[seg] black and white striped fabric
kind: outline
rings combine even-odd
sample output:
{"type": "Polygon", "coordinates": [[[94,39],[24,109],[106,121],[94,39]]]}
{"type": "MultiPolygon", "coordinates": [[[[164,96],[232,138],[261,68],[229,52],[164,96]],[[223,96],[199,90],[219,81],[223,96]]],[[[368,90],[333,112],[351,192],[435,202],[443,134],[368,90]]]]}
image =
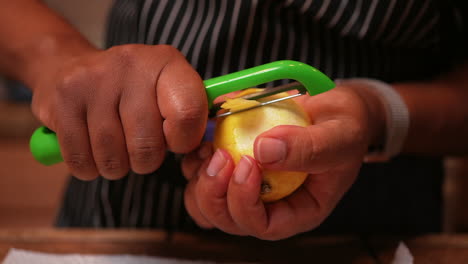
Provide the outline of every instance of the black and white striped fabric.
{"type": "MultiPolygon", "coordinates": [[[[302,61],[319,69],[332,78],[371,77],[390,82],[426,79],[445,69],[456,48],[452,41],[458,37],[457,30],[464,30],[465,17],[461,9],[449,5],[450,1],[422,0],[177,0],[116,0],[109,18],[108,46],[131,43],[168,44],[177,47],[200,74],[205,79],[273,61],[287,59],[302,61]]],[[[358,180],[334,212],[319,230],[350,231],[436,231],[440,228],[442,167],[439,159],[400,157],[389,163],[365,165],[358,180]]],[[[162,168],[150,175],[138,175],[131,173],[122,180],[110,181],[101,178],[91,182],[82,182],[72,177],[58,221],[59,226],[128,227],[146,227],[176,230],[193,230],[195,226],[185,211],[183,203],[183,190],[185,182],[181,174],[177,156],[170,154],[162,168]]]]}

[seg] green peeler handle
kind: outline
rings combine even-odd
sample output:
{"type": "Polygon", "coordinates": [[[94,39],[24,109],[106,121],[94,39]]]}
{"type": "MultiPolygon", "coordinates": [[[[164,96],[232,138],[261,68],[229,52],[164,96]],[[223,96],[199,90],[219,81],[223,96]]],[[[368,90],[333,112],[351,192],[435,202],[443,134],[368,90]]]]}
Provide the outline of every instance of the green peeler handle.
{"type": "MultiPolygon", "coordinates": [[[[335,85],[327,76],[316,69],[306,64],[300,62],[288,60],[283,60],[262,65],[206,80],[204,82],[208,99],[209,107],[213,106],[213,101],[218,97],[225,94],[277,80],[286,79],[292,79],[301,83],[307,90],[310,95],[315,95],[332,89],[335,85]]],[[[63,161],[58,141],[55,133],[46,127],[39,127],[32,135],[30,141],[30,150],[36,160],[45,165],[52,165],[63,161]]]]}
{"type": "Polygon", "coordinates": [[[41,126],[35,130],[30,139],[30,150],[33,156],[36,160],[44,165],[51,165],[62,162],[63,160],[60,149],[56,134],[51,130],[44,126],[41,126]]]}
{"type": "Polygon", "coordinates": [[[292,79],[301,83],[307,90],[310,95],[315,95],[332,89],[335,85],[327,76],[318,70],[311,66],[300,62],[289,60],[281,60],[232,73],[214,78],[204,81],[208,98],[208,102],[210,107],[215,99],[222,95],[247,88],[255,87],[262,84],[277,80],[286,79],[292,79]]]}

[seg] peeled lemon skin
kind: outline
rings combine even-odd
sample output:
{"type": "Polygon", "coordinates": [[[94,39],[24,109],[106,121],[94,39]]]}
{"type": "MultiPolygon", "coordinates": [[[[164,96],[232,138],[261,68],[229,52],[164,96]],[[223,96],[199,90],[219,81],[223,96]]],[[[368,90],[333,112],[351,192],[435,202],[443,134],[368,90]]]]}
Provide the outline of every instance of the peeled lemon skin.
{"type": "MultiPolygon", "coordinates": [[[[310,125],[310,120],[300,105],[292,100],[287,100],[230,115],[229,116],[217,118],[214,137],[214,149],[222,148],[230,153],[236,165],[244,154],[254,157],[253,150],[254,142],[257,136],[266,131],[278,125],[294,125],[304,127],[310,125]]],[[[307,173],[303,172],[263,170],[262,175],[263,179],[262,190],[260,197],[264,202],[271,202],[279,200],[289,195],[297,189],[304,181],[307,177],[307,173]]],[[[281,93],[265,98],[261,99],[266,101],[277,98],[283,97],[289,95],[286,93],[281,93]]]]}

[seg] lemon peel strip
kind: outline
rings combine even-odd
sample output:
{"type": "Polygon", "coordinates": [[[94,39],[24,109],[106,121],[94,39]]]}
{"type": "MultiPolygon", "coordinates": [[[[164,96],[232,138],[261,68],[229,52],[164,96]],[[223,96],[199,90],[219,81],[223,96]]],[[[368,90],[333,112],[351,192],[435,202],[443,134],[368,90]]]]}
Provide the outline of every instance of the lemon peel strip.
{"type": "Polygon", "coordinates": [[[264,89],[258,88],[250,88],[245,90],[244,90],[236,95],[234,98],[231,98],[227,97],[225,102],[221,105],[221,108],[226,109],[229,111],[238,111],[242,110],[256,106],[260,104],[261,103],[255,100],[248,100],[240,97],[242,97],[246,95],[259,92],[263,90],[264,89]]]}

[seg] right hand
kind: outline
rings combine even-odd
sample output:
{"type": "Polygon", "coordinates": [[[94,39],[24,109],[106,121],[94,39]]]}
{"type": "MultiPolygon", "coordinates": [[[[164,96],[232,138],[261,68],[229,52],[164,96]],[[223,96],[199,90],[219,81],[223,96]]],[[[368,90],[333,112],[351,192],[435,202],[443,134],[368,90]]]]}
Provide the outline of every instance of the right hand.
{"type": "Polygon", "coordinates": [[[208,114],[207,100],[202,80],[180,52],[170,46],[124,45],[104,50],[91,50],[79,56],[64,60],[51,70],[46,68],[43,75],[37,78],[32,88],[33,92],[32,111],[44,125],[56,132],[61,148],[62,155],[72,174],[83,180],[91,180],[101,175],[109,179],[117,179],[122,177],[131,169],[137,173],[144,174],[152,172],[161,165],[167,149],[179,153],[186,153],[196,148],[202,139],[208,114]]]}
{"type": "Polygon", "coordinates": [[[384,120],[380,101],[370,93],[362,92],[364,87],[355,85],[337,87],[327,92],[314,96],[301,96],[296,99],[311,119],[313,124],[306,127],[285,125],[277,126],[257,136],[254,143],[254,158],[245,156],[236,164],[226,150],[218,149],[213,156],[210,144],[205,144],[196,152],[186,155],[182,163],[183,172],[188,181],[184,199],[187,210],[198,225],[205,228],[217,228],[230,234],[254,236],[261,239],[272,240],[284,239],[316,228],[326,219],[356,179],[369,145],[381,138],[384,120]],[[284,171],[303,171],[309,174],[304,183],[290,195],[273,203],[264,203],[260,198],[262,179],[261,169],[284,171]]]}

